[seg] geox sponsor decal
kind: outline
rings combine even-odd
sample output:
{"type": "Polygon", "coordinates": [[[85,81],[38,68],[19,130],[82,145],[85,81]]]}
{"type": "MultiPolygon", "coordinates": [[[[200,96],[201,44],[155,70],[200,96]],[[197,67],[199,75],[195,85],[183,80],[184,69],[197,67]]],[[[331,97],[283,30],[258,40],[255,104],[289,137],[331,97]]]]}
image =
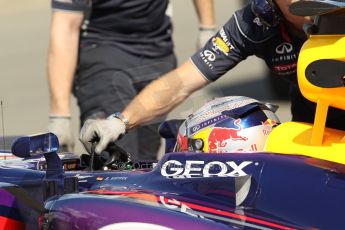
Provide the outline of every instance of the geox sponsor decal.
{"type": "Polygon", "coordinates": [[[245,167],[253,163],[252,161],[242,161],[239,165],[233,161],[222,162],[218,161],[212,161],[205,164],[205,161],[201,161],[187,160],[184,164],[176,160],[169,160],[162,165],[161,171],[161,175],[166,177],[178,179],[187,178],[194,178],[217,177],[235,177],[246,176],[247,174],[243,171],[245,167]]]}
{"type": "Polygon", "coordinates": [[[227,56],[228,56],[229,52],[234,48],[231,44],[224,30],[224,28],[222,28],[219,33],[220,37],[218,36],[213,38],[212,41],[213,47],[212,49],[218,54],[220,53],[217,51],[220,51],[227,56]]]}

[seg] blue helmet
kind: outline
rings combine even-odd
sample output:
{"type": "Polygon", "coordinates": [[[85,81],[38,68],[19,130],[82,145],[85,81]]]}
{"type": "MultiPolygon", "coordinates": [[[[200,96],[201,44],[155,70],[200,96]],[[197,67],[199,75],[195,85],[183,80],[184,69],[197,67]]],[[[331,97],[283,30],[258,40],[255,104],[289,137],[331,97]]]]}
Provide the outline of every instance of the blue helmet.
{"type": "Polygon", "coordinates": [[[274,112],[277,108],[270,104],[260,102],[252,98],[241,96],[229,96],[225,97],[216,98],[210,101],[188,117],[182,124],[179,129],[176,142],[175,151],[190,152],[222,153],[223,152],[252,152],[263,151],[268,136],[274,127],[281,123],[274,112]]]}
{"type": "Polygon", "coordinates": [[[272,0],[252,0],[251,5],[251,7],[253,12],[260,20],[265,26],[271,27],[276,26],[282,21],[283,17],[283,16],[278,6],[276,6],[275,2],[272,0]]]}

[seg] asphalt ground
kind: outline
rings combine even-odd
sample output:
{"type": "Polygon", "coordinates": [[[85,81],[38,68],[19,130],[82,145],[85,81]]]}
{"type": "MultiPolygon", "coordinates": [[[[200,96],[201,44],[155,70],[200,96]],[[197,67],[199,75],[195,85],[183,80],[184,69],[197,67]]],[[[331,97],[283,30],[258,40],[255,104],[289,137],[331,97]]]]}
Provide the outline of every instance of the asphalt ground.
{"type": "MultiPolygon", "coordinates": [[[[49,28],[51,12],[49,0],[35,0],[25,1],[13,0],[9,1],[0,0],[0,26],[1,30],[0,41],[0,99],[2,103],[2,110],[0,135],[10,136],[25,135],[44,132],[48,124],[49,100],[49,95],[46,75],[47,71],[47,55],[49,28]]],[[[240,95],[247,96],[281,105],[277,113],[282,121],[286,121],[290,119],[289,103],[286,98],[285,93],[281,94],[285,89],[278,88],[272,81],[263,62],[255,57],[250,57],[232,70],[216,82],[197,92],[170,113],[168,118],[184,118],[208,101],[215,97],[231,95],[240,95]]],[[[196,50],[196,44],[198,28],[197,19],[191,0],[171,0],[173,7],[173,15],[175,50],[179,63],[188,59],[196,50]]],[[[234,10],[238,8],[243,4],[243,0],[215,0],[216,21],[219,27],[229,19],[234,10]]],[[[73,115],[72,119],[76,143],[76,152],[84,152],[82,145],[78,142],[79,122],[79,113],[74,97],[72,107],[73,115]]]]}

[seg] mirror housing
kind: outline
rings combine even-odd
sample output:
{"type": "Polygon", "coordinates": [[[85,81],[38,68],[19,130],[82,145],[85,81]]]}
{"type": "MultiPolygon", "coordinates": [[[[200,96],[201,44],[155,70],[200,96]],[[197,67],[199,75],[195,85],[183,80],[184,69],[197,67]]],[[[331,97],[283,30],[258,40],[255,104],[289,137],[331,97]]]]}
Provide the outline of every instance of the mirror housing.
{"type": "Polygon", "coordinates": [[[52,133],[40,133],[42,134],[37,134],[29,136],[19,137],[21,138],[16,139],[12,145],[12,153],[16,156],[22,158],[26,158],[51,152],[57,152],[59,148],[59,143],[58,139],[56,135],[52,133]]]}

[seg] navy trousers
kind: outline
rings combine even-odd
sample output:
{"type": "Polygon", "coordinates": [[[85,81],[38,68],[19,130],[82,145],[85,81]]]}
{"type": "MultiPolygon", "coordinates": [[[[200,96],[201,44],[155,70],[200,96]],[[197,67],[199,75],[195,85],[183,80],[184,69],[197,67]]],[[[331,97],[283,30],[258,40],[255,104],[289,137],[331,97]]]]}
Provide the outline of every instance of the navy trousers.
{"type": "MultiPolygon", "coordinates": [[[[93,119],[104,118],[115,112],[121,112],[126,106],[147,84],[168,72],[176,68],[176,58],[173,53],[165,57],[153,58],[145,57],[131,54],[122,50],[114,45],[108,44],[100,44],[92,43],[81,47],[79,56],[78,65],[73,88],[73,92],[76,98],[80,109],[80,120],[82,126],[86,119],[93,118],[93,119]]],[[[132,130],[120,140],[116,143],[132,154],[132,160],[155,160],[160,144],[160,138],[157,129],[160,122],[156,121],[151,124],[132,130]]],[[[141,113],[145,112],[145,104],[136,112],[141,113]]]]}

